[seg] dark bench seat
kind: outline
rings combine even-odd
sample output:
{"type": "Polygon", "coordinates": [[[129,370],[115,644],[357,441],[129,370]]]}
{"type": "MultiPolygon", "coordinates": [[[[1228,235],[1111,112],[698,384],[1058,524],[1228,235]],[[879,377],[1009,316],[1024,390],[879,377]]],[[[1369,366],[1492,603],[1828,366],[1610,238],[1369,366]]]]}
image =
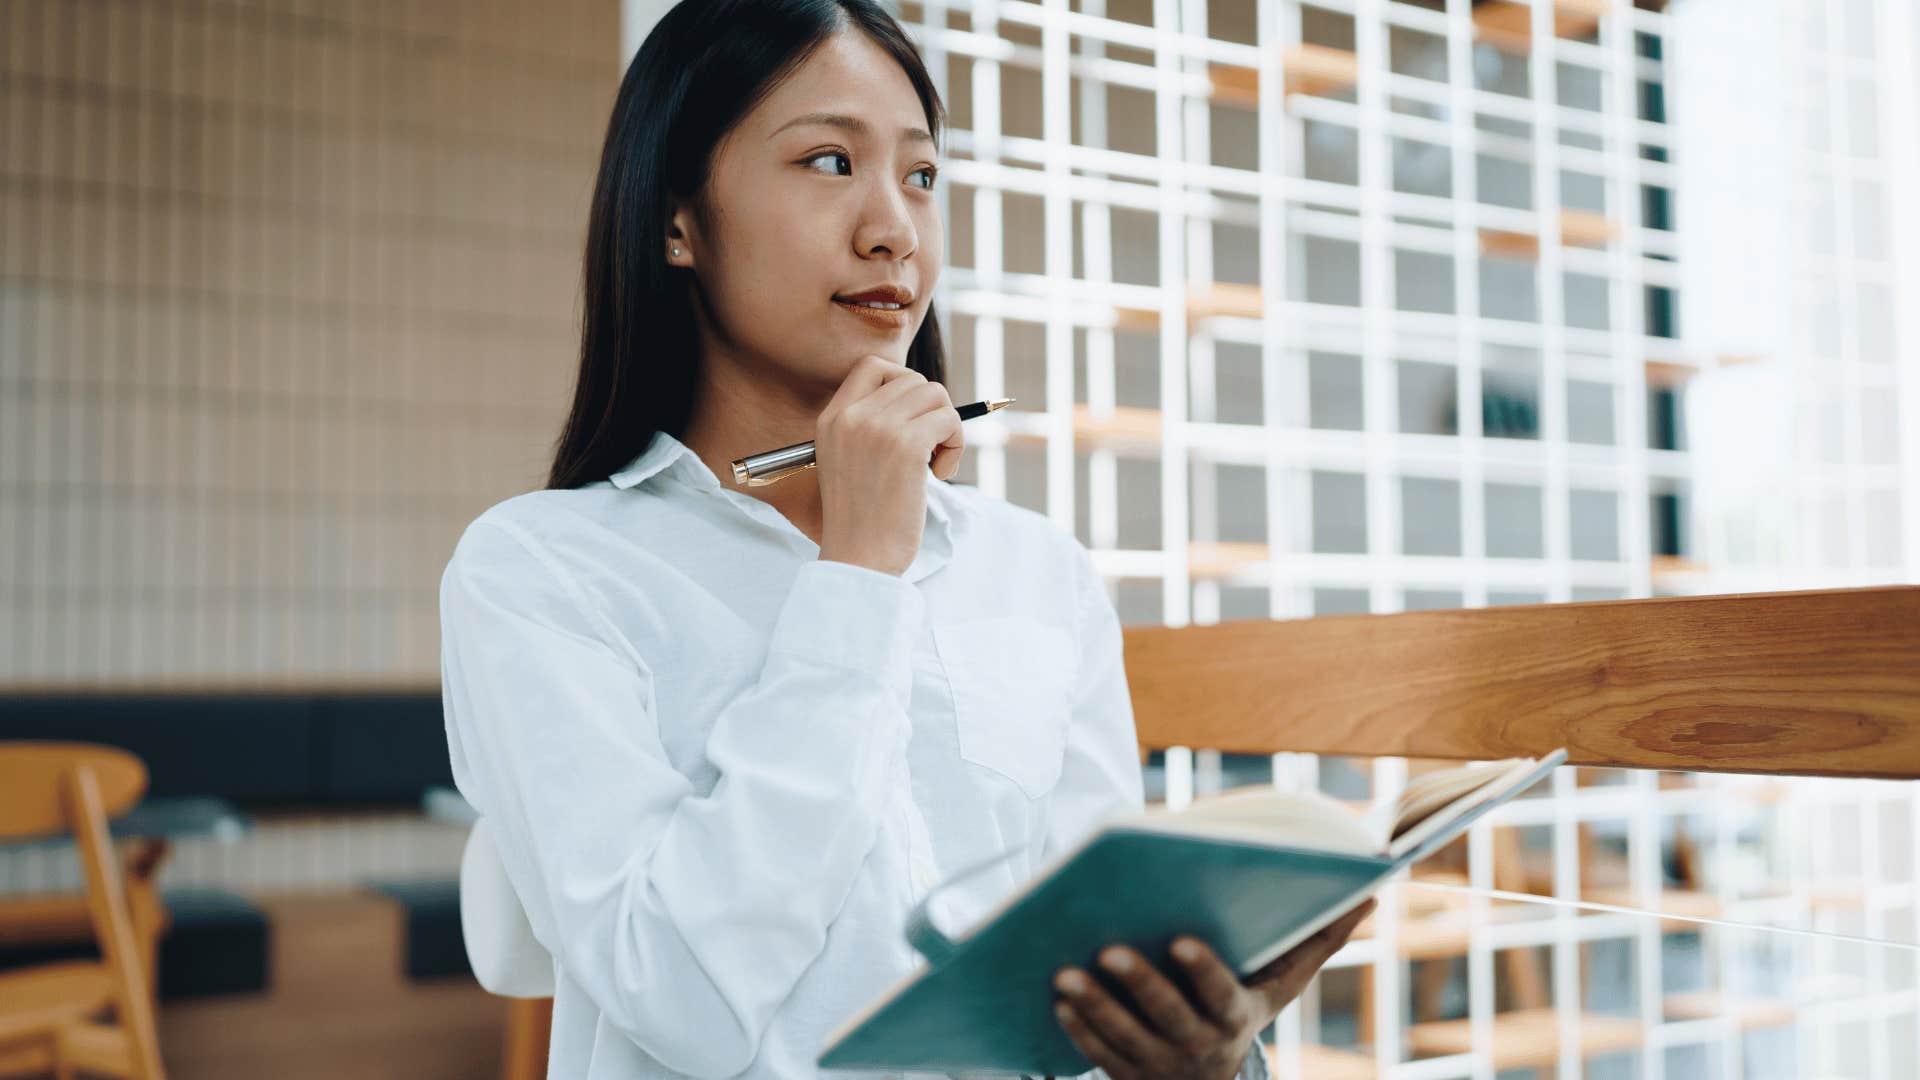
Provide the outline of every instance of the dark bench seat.
{"type": "MultiPolygon", "coordinates": [[[[270,923],[259,907],[242,894],[219,888],[181,887],[163,889],[160,896],[170,915],[170,925],[159,942],[159,996],[163,1001],[263,991],[270,985],[270,923]]],[[[100,954],[93,940],[0,946],[0,970],[68,959],[97,959],[100,954]]]]}
{"type": "Polygon", "coordinates": [[[369,881],[366,887],[393,900],[402,910],[404,935],[402,969],[410,979],[430,979],[454,976],[472,977],[472,969],[465,950],[460,919],[458,879],[441,880],[391,880],[369,881]]]}

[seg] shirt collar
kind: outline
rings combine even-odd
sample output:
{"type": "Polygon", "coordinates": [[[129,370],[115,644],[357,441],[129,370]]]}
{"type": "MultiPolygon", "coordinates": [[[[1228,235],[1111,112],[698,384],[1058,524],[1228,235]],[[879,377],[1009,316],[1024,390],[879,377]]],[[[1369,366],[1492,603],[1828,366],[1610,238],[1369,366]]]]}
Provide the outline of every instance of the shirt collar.
{"type": "Polygon", "coordinates": [[[717,480],[693,451],[679,440],[663,430],[657,430],[648,447],[621,469],[611,474],[609,480],[614,487],[624,489],[637,486],[671,467],[688,474],[687,479],[697,483],[686,466],[697,468],[718,486],[717,480]]]}
{"type": "MultiPolygon", "coordinates": [[[[624,467],[610,475],[609,481],[615,488],[626,489],[637,487],[657,476],[680,481],[697,490],[725,493],[720,481],[692,449],[664,430],[656,430],[650,445],[624,467]]],[[[930,470],[926,474],[928,490],[927,506],[930,517],[944,528],[950,527],[953,508],[957,505],[946,483],[934,477],[930,470]]]]}

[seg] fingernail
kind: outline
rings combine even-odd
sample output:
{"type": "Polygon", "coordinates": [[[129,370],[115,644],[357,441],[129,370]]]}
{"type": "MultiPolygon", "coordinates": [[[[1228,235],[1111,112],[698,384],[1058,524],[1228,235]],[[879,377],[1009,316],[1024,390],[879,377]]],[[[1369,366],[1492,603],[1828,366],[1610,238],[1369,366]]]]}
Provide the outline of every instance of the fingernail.
{"type": "Polygon", "coordinates": [[[1102,962],[1110,969],[1121,974],[1131,970],[1133,966],[1132,958],[1123,951],[1117,950],[1109,950],[1103,954],[1102,962]]]}
{"type": "Polygon", "coordinates": [[[1056,986],[1063,991],[1069,993],[1078,993],[1085,989],[1085,978],[1076,972],[1065,972],[1056,977],[1056,986]]]}
{"type": "Polygon", "coordinates": [[[1173,950],[1177,957],[1186,961],[1197,961],[1200,957],[1200,950],[1197,944],[1189,940],[1182,940],[1173,945],[1173,950]]]}

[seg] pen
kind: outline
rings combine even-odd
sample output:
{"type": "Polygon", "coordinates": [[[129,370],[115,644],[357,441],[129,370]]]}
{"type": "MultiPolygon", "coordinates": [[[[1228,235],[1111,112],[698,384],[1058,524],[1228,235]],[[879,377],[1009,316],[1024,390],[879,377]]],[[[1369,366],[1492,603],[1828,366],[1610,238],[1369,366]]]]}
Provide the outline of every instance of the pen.
{"type": "MultiPolygon", "coordinates": [[[[789,446],[751,455],[730,462],[735,482],[748,486],[766,486],[803,469],[815,467],[815,442],[811,440],[789,446]]],[[[981,401],[955,407],[962,421],[968,420],[1002,408],[1016,400],[1010,398],[981,401]]]]}

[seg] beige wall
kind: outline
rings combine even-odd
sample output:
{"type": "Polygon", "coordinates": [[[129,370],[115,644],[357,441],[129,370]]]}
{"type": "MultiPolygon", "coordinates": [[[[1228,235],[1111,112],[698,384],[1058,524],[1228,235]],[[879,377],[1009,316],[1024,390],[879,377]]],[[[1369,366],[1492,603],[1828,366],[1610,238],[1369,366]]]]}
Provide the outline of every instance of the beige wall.
{"type": "Polygon", "coordinates": [[[0,684],[434,681],[437,677],[437,577],[463,525],[492,501],[541,485],[571,384],[577,336],[579,252],[598,145],[619,73],[619,0],[542,3],[116,3],[10,0],[0,7],[0,684]]]}

